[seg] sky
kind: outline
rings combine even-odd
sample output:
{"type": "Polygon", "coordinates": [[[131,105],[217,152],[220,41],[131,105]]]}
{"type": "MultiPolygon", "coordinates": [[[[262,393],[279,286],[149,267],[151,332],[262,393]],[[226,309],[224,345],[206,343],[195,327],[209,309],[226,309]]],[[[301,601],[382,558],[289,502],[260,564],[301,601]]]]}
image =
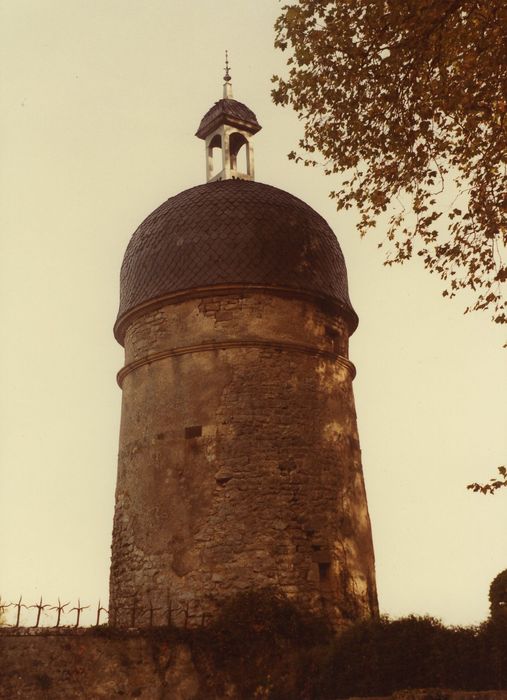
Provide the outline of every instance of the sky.
{"type": "Polygon", "coordinates": [[[429,275],[417,260],[392,269],[382,266],[381,227],[361,240],[355,228],[356,214],[337,212],[327,193],[340,183],[286,159],[303,133],[294,111],[271,104],[271,75],[283,73],[285,56],[273,48],[273,25],[281,6],[276,0],[100,0],[0,0],[0,326],[0,594],[3,600],[78,600],[93,605],[107,597],[121,394],[114,377],[123,364],[123,352],[112,336],[119,295],[119,271],[126,244],[139,223],[166,198],[205,181],[204,144],[193,135],[203,114],[222,96],[224,49],[229,49],[234,96],[254,110],[263,129],[254,137],[256,180],[282,188],[304,200],[327,219],[339,239],[348,267],[351,299],[361,322],[351,341],[350,358],[358,368],[354,388],[376,559],[380,611],[393,617],[427,613],[449,624],[478,624],[488,616],[488,584],[506,566],[507,492],[485,497],[466,490],[467,483],[488,480],[505,461],[506,436],[504,332],[484,314],[462,314],[468,299],[444,300],[440,280],[429,275]]]}

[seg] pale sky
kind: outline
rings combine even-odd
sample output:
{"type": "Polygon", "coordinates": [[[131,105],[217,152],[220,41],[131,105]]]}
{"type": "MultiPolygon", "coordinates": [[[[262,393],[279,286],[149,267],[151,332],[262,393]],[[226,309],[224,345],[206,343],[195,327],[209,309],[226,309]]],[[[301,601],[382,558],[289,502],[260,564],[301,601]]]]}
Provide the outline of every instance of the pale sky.
{"type": "Polygon", "coordinates": [[[294,112],[271,104],[271,74],[283,72],[284,56],[273,49],[273,25],[281,5],[275,0],[0,0],[0,316],[3,331],[0,351],[0,595],[5,599],[27,598],[107,600],[109,563],[121,394],[114,377],[122,364],[122,350],[111,335],[118,302],[120,262],[129,239],[140,222],[165,199],[205,180],[204,145],[193,135],[203,114],[222,95],[223,51],[229,49],[234,96],[254,110],[263,129],[254,139],[257,180],[285,189],[306,201],[327,219],[340,241],[348,266],[351,298],[361,322],[351,341],[350,357],[358,369],[354,385],[365,475],[375,548],[380,610],[393,616],[428,613],[450,624],[474,624],[487,618],[489,583],[506,566],[507,492],[489,498],[466,491],[467,482],[488,480],[505,461],[506,436],[504,332],[484,314],[462,315],[467,299],[442,300],[440,282],[422,269],[419,259],[398,269],[382,267],[382,229],[360,241],[353,214],[337,213],[327,193],[339,183],[286,160],[303,131],[294,112]]]}

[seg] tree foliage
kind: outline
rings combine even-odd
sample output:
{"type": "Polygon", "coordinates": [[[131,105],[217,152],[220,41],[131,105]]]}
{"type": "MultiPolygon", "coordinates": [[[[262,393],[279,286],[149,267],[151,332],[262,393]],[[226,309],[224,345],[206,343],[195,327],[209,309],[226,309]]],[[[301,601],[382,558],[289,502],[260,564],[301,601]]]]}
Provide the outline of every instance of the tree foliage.
{"type": "Polygon", "coordinates": [[[359,231],[362,235],[382,218],[387,224],[388,251],[385,263],[402,262],[416,254],[422,257],[425,267],[445,280],[444,296],[453,297],[461,287],[475,290],[473,309],[490,309],[496,322],[507,322],[501,285],[507,278],[507,269],[502,259],[507,240],[507,0],[299,0],[284,7],[276,23],[276,47],[289,53],[287,77],[274,76],[274,103],[293,106],[304,124],[304,136],[299,143],[299,153],[293,152],[288,156],[307,165],[318,165],[320,152],[326,174],[341,174],[341,189],[331,193],[339,210],[356,206],[360,213],[359,231]]]}
{"type": "Polygon", "coordinates": [[[498,574],[492,582],[490,587],[489,594],[491,620],[507,622],[507,569],[498,574]]]}
{"type": "Polygon", "coordinates": [[[474,483],[468,485],[467,489],[485,494],[493,494],[500,488],[507,487],[507,468],[501,465],[498,469],[499,475],[490,479],[488,483],[484,484],[474,483]]]}

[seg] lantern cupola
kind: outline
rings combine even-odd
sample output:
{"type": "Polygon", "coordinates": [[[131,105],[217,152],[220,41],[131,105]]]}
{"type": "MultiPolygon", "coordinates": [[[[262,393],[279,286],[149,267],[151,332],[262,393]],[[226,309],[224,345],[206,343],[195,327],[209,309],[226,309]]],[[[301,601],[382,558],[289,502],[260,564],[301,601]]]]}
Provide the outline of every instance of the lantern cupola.
{"type": "Polygon", "coordinates": [[[202,118],[196,136],[205,141],[207,182],[232,179],[254,180],[254,157],[251,137],[261,129],[255,114],[245,104],[233,99],[227,51],[223,91],[223,98],[214,104],[202,118]],[[239,154],[245,148],[245,167],[241,169],[239,154]],[[221,159],[214,159],[214,149],[218,149],[221,154],[221,159]]]}

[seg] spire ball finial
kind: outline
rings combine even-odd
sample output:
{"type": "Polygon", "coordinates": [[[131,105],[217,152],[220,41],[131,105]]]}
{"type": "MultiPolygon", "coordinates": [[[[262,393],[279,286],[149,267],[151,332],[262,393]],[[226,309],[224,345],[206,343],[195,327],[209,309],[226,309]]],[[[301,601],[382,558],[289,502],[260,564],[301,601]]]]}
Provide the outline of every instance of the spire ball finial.
{"type": "Polygon", "coordinates": [[[229,63],[228,58],[228,52],[229,51],[225,50],[225,71],[224,80],[225,82],[229,82],[231,80],[229,63]]]}
{"type": "Polygon", "coordinates": [[[225,70],[223,92],[223,99],[232,99],[232,88],[228,56],[228,52],[226,49],[225,54],[225,70]]]}

